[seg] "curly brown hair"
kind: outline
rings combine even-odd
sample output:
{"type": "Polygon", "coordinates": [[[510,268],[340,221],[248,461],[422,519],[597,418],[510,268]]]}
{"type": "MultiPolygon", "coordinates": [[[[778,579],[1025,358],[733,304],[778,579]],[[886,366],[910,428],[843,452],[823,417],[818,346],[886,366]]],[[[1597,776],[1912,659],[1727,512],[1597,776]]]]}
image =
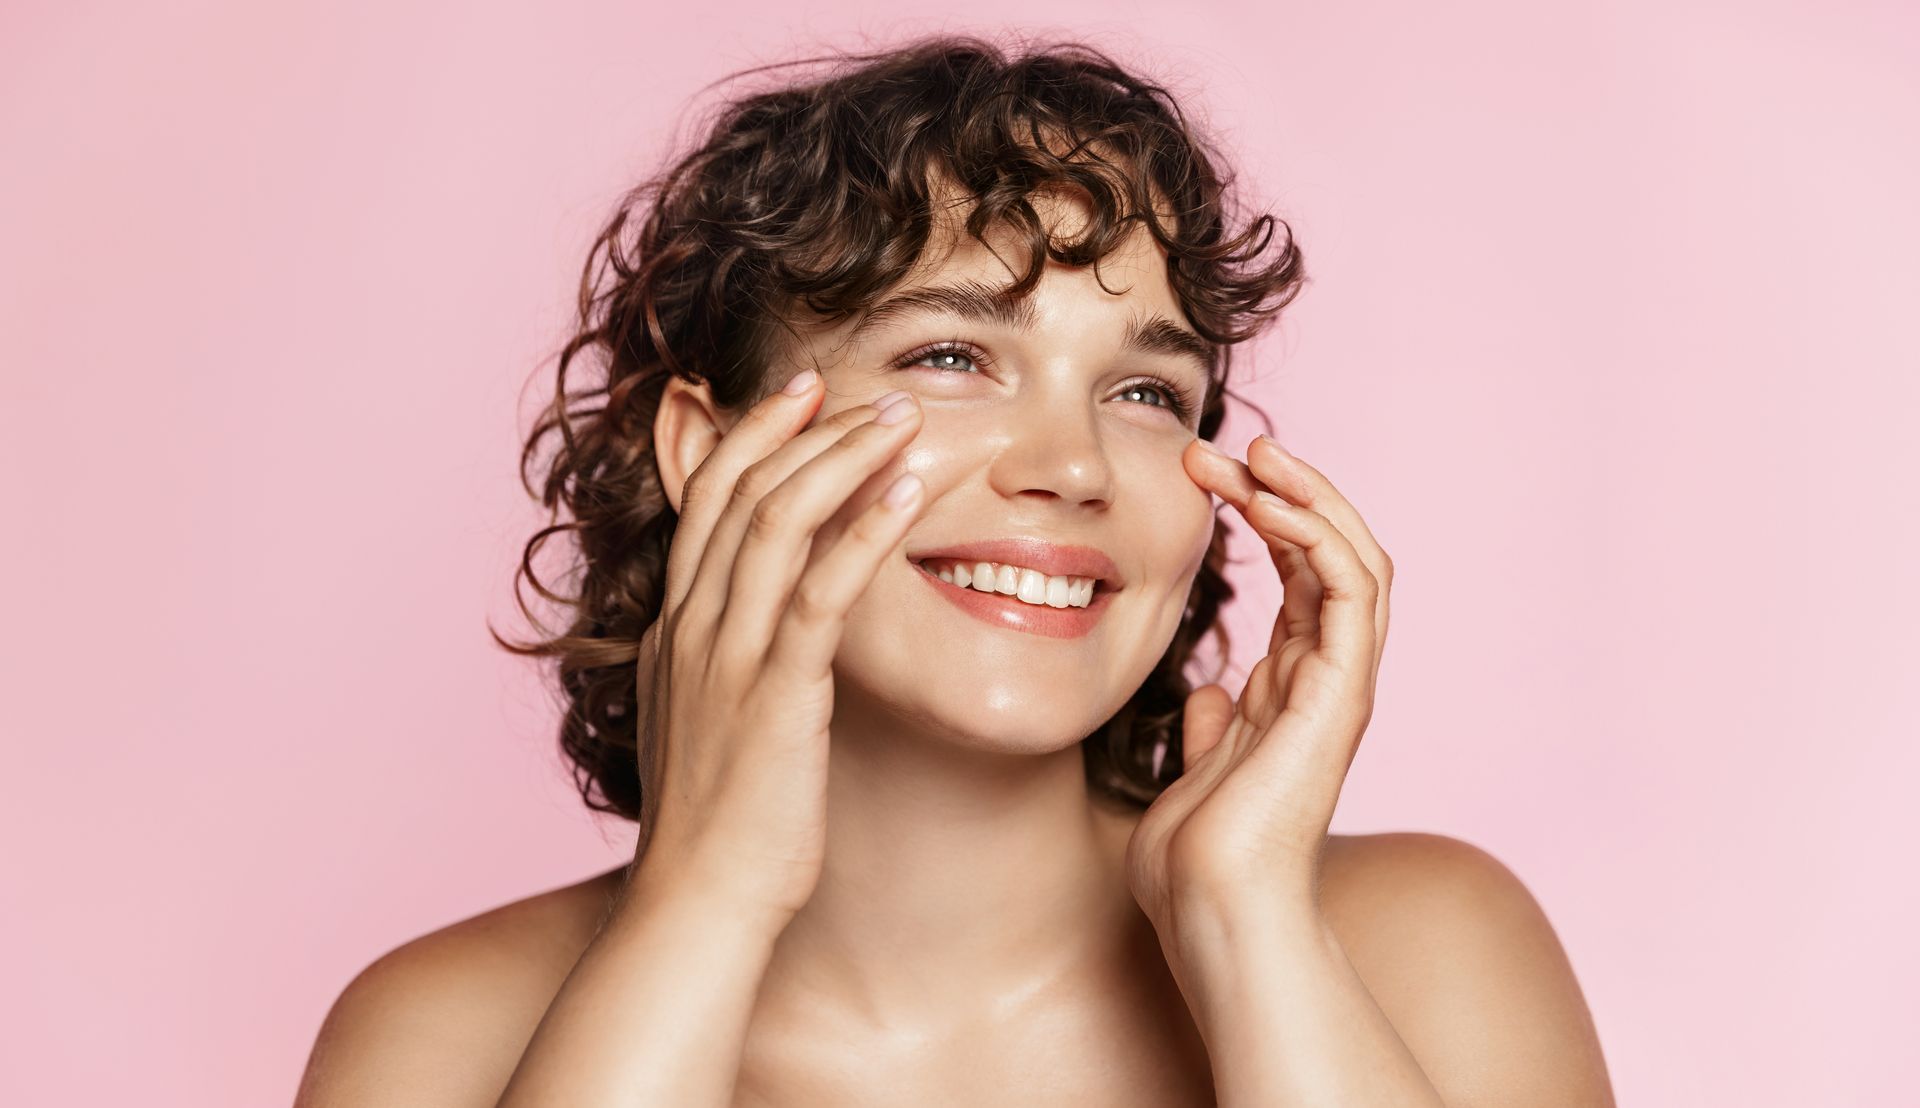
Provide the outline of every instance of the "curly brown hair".
{"type": "MultiPolygon", "coordinates": [[[[1024,295],[1040,280],[1047,258],[1078,267],[1098,262],[1143,225],[1167,255],[1167,276],[1193,328],[1215,348],[1198,434],[1211,438],[1222,422],[1232,346],[1259,333],[1306,281],[1290,226],[1266,213],[1230,229],[1230,174],[1166,89],[1126,70],[1101,51],[1079,43],[1003,46],[974,36],[938,35],[877,53],[843,53],[745,70],[733,78],[794,65],[831,64],[827,74],[732,100],[711,120],[703,143],[624,195],[590,250],[579,290],[577,328],[560,352],[551,400],[528,435],[519,468],[526,490],[551,511],[550,522],[526,543],[514,584],[519,609],[540,631],[521,582],[570,615],[566,630],[524,644],[493,638],[512,653],[553,659],[565,704],[559,737],[586,805],[638,821],[642,792],[635,705],[639,641],[663,605],[665,564],[678,519],[657,474],[652,438],[656,412],[669,377],[708,384],[715,404],[733,411],[766,396],[779,333],[802,307],[832,322],[869,307],[920,260],[935,224],[935,179],[954,182],[970,195],[965,231],[979,241],[996,225],[1019,232],[1029,252],[1025,271],[1009,289],[1024,295]],[[1050,238],[1030,197],[1057,189],[1081,199],[1091,218],[1072,242],[1050,238]],[[574,537],[570,592],[549,587],[533,568],[544,543],[560,534],[574,537]],[[549,437],[558,441],[537,487],[529,474],[549,437]],[[1258,265],[1278,225],[1286,232],[1276,256],[1258,265]]],[[[1179,775],[1187,661],[1206,632],[1217,633],[1223,670],[1228,644],[1216,616],[1234,592],[1225,579],[1227,525],[1219,518],[1178,627],[1161,660],[1127,704],[1082,743],[1090,785],[1142,807],[1179,775]]]]}

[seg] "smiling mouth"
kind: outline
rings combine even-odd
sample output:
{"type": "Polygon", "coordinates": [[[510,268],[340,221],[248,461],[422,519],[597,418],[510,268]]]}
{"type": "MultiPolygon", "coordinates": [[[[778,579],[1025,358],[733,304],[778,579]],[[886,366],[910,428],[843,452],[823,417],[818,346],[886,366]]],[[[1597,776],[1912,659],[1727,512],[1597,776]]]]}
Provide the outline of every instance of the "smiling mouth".
{"type": "Polygon", "coordinates": [[[1004,563],[944,557],[909,560],[923,573],[955,587],[1009,600],[1029,607],[1084,610],[1115,590],[1101,578],[1070,575],[1047,575],[1030,568],[1004,563]]]}

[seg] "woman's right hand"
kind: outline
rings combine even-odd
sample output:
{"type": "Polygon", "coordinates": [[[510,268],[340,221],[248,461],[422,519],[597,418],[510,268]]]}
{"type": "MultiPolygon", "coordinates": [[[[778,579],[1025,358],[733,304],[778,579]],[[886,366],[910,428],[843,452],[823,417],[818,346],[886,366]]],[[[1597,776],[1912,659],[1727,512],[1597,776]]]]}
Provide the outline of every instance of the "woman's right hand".
{"type": "Polygon", "coordinates": [[[725,909],[783,927],[814,892],[824,860],[828,735],[833,703],[832,666],[848,610],[898,544],[921,506],[925,493],[917,476],[903,475],[857,513],[838,535],[815,534],[915,435],[922,419],[918,404],[899,392],[806,426],[824,397],[818,375],[806,370],[800,392],[776,391],[749,410],[720,440],[687,480],[669,553],[663,611],[643,637],[638,665],[640,759],[652,772],[643,778],[641,832],[630,886],[651,897],[664,888],[718,898],[725,909]]]}

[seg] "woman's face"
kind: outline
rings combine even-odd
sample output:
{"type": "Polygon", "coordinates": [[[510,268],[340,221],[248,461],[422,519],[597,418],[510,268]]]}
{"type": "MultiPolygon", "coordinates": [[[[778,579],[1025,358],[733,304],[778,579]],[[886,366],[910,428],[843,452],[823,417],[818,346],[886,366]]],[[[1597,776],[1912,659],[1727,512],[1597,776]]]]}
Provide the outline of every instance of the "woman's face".
{"type": "MultiPolygon", "coordinates": [[[[925,412],[921,431],[819,534],[828,543],[899,474],[913,471],[926,485],[925,505],[903,543],[850,612],[835,665],[839,711],[883,725],[907,725],[985,749],[1039,753],[1072,745],[1111,716],[1143,682],[1170,643],[1213,531],[1212,498],[1186,474],[1180,456],[1193,438],[1207,378],[1205,363],[1179,346],[1192,334],[1167,279],[1164,253],[1143,232],[1094,270],[1052,262],[1030,295],[990,314],[991,296],[886,308],[807,334],[786,372],[817,365],[827,385],[820,418],[900,388],[911,392],[925,412]],[[1084,576],[1101,575],[1088,607],[1030,604],[996,590],[1029,570],[1070,579],[1053,589],[1084,592],[1084,576]],[[961,564],[975,577],[982,560],[991,564],[995,592],[943,581],[934,572],[961,564]],[[1003,540],[1036,546],[965,550],[1003,540]]],[[[917,270],[881,299],[953,287],[991,293],[1011,282],[1010,270],[986,246],[956,230],[965,210],[956,206],[917,270]]],[[[1081,210],[1067,201],[1034,202],[1058,233],[1072,234],[1081,210]]],[[[994,247],[1016,264],[1025,257],[1009,238],[993,235],[994,247]]]]}

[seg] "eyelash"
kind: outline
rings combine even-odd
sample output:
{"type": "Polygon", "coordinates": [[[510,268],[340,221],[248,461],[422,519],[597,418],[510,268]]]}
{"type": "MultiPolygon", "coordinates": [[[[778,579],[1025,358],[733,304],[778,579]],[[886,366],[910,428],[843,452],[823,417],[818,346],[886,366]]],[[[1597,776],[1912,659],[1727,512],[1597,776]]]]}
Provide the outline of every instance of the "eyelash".
{"type": "MultiPolygon", "coordinates": [[[[1190,392],[1180,386],[1159,378],[1149,376],[1129,383],[1124,387],[1128,391],[1140,388],[1150,388],[1163,394],[1167,401],[1165,408],[1185,424],[1195,413],[1196,403],[1190,392]]],[[[928,357],[943,354],[957,354],[965,357],[980,367],[991,366],[992,360],[984,352],[968,344],[956,341],[945,341],[918,348],[902,356],[891,365],[892,369],[904,369],[928,357]]],[[[939,372],[966,372],[968,371],[940,367],[939,372]]]]}

